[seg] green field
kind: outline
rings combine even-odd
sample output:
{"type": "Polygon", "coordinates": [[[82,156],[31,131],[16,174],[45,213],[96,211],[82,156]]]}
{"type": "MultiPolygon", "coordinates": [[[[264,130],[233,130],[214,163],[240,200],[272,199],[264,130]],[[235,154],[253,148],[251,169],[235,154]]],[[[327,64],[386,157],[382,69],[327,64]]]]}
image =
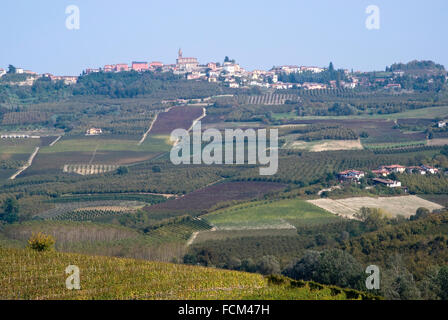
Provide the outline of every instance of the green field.
{"type": "Polygon", "coordinates": [[[364,294],[353,290],[321,285],[310,282],[291,281],[284,278],[274,278],[278,281],[269,281],[261,275],[193,266],[125,259],[53,252],[38,252],[25,249],[5,249],[0,247],[0,288],[0,299],[20,299],[43,300],[66,299],[78,300],[93,299],[254,299],[287,299],[310,300],[320,299],[333,300],[369,298],[364,294]],[[80,274],[80,290],[67,290],[65,269],[70,265],[78,266],[80,274]]]}
{"type": "Polygon", "coordinates": [[[34,150],[34,149],[40,145],[40,139],[0,139],[0,160],[2,157],[2,155],[9,154],[31,154],[34,150]]]}
{"type": "Polygon", "coordinates": [[[169,151],[171,147],[167,142],[168,142],[169,137],[165,136],[148,136],[142,145],[138,145],[138,141],[121,139],[110,139],[93,137],[89,137],[73,139],[62,139],[52,147],[45,147],[41,149],[40,153],[80,152],[94,152],[95,150],[100,151],[129,151],[152,152],[165,152],[169,151]]]}
{"type": "Polygon", "coordinates": [[[295,226],[316,224],[332,222],[338,219],[334,215],[323,210],[302,200],[296,199],[291,200],[269,201],[264,201],[252,202],[234,206],[226,209],[220,210],[204,216],[204,219],[211,223],[219,229],[271,229],[282,228],[287,229],[295,226]]]}

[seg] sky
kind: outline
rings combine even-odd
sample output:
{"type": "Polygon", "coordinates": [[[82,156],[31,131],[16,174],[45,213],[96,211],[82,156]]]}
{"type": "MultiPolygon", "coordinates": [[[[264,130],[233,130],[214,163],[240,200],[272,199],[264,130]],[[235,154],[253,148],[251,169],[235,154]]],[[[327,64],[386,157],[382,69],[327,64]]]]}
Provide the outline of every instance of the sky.
{"type": "Polygon", "coordinates": [[[40,73],[48,72],[57,75],[78,75],[86,68],[97,68],[109,64],[137,61],[161,61],[167,64],[175,63],[178,49],[182,48],[185,57],[197,57],[200,63],[224,60],[225,55],[235,60],[248,70],[269,69],[275,65],[296,65],[327,66],[331,60],[336,68],[341,68],[366,71],[381,70],[395,62],[407,62],[415,59],[436,61],[448,67],[448,42],[445,34],[448,29],[448,1],[444,0],[271,0],[229,0],[223,1],[207,0],[35,0],[0,0],[0,67],[5,69],[10,64],[40,73]],[[66,26],[66,7],[75,4],[79,9],[80,29],[70,31],[66,26]],[[366,29],[366,9],[370,4],[379,7],[380,29],[366,29]]]}

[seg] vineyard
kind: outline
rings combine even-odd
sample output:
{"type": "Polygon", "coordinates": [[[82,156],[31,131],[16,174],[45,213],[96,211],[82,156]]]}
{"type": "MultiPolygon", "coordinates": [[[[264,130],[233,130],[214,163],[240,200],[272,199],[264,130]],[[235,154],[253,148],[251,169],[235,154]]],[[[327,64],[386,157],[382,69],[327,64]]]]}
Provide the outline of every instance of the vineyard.
{"type": "Polygon", "coordinates": [[[296,102],[300,99],[298,95],[290,94],[265,94],[267,95],[245,96],[239,96],[239,101],[240,99],[241,104],[258,105],[281,105],[286,103],[286,101],[296,102]]]}
{"type": "Polygon", "coordinates": [[[6,126],[9,125],[21,125],[41,123],[47,122],[49,120],[49,116],[46,112],[30,111],[24,112],[12,112],[4,114],[1,124],[6,126]]]}
{"type": "Polygon", "coordinates": [[[116,165],[94,164],[73,164],[67,165],[69,164],[65,165],[64,164],[63,171],[65,173],[74,173],[82,175],[89,175],[100,174],[113,171],[117,169],[120,166],[116,165]]]}
{"type": "Polygon", "coordinates": [[[296,284],[286,280],[273,282],[267,280],[261,275],[191,266],[94,256],[53,252],[37,252],[29,250],[0,248],[0,299],[50,300],[63,299],[190,299],[310,299],[366,299],[373,298],[360,292],[312,283],[302,282],[296,284]],[[65,269],[70,265],[76,265],[80,269],[81,290],[67,290],[65,269]]]}
{"type": "Polygon", "coordinates": [[[142,207],[145,203],[134,201],[106,200],[100,201],[98,199],[91,201],[74,201],[71,199],[72,202],[62,203],[57,203],[55,207],[39,214],[38,216],[43,219],[60,220],[70,220],[83,221],[85,217],[92,215],[93,216],[101,216],[100,212],[114,214],[131,211],[138,207],[142,207]],[[94,211],[99,211],[94,215],[94,211]]]}

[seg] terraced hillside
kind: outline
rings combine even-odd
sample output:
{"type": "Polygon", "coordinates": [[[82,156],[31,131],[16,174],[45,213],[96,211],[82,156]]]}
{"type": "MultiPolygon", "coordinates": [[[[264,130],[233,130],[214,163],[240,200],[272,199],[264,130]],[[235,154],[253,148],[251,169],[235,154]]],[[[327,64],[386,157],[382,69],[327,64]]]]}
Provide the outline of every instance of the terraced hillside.
{"type": "Polygon", "coordinates": [[[260,275],[233,271],[227,271],[201,267],[162,263],[149,262],[137,260],[92,256],[54,252],[38,252],[26,249],[8,249],[0,248],[0,299],[165,299],[313,299],[367,299],[372,297],[354,290],[325,286],[311,282],[293,281],[278,277],[270,277],[271,281],[260,275]],[[65,285],[68,275],[64,272],[69,265],[78,266],[80,273],[80,290],[68,290],[65,285]]]}

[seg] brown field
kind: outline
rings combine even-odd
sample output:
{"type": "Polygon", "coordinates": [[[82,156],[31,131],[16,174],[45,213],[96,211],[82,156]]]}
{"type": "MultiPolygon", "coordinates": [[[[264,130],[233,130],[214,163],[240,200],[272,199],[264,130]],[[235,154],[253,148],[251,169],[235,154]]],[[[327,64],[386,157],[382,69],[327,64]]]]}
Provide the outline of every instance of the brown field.
{"type": "Polygon", "coordinates": [[[363,207],[374,208],[380,208],[384,210],[392,216],[403,215],[401,216],[409,217],[415,214],[416,210],[421,207],[424,207],[430,210],[434,210],[444,208],[440,205],[413,195],[411,196],[387,197],[372,198],[374,197],[360,197],[341,199],[336,200],[328,199],[309,200],[309,202],[326,210],[337,215],[352,219],[357,212],[363,207]]]}
{"type": "Polygon", "coordinates": [[[448,145],[448,138],[437,138],[435,139],[427,140],[427,145],[430,146],[441,146],[448,145]]]}
{"type": "Polygon", "coordinates": [[[171,134],[172,131],[176,129],[181,128],[188,130],[192,125],[194,120],[200,117],[203,113],[203,108],[195,106],[180,106],[171,108],[168,112],[160,113],[157,118],[150,131],[150,135],[158,135],[171,134]]]}
{"type": "Polygon", "coordinates": [[[363,148],[362,144],[361,144],[360,140],[321,140],[317,141],[310,142],[300,141],[295,141],[289,144],[289,148],[296,149],[304,149],[313,152],[333,151],[342,150],[362,150],[363,148]]]}

